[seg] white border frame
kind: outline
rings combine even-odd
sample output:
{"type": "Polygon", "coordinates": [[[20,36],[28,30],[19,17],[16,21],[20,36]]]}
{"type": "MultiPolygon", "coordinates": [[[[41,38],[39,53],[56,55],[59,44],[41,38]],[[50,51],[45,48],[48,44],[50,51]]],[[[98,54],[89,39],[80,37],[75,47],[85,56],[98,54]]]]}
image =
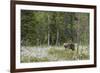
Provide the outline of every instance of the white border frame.
{"type": "Polygon", "coordinates": [[[33,5],[22,5],[18,4],[17,6],[16,4],[16,17],[15,15],[16,23],[15,21],[16,25],[16,43],[15,41],[16,47],[15,46],[16,50],[15,48],[16,54],[15,52],[16,56],[16,69],[30,68],[34,68],[47,67],[53,67],[57,66],[55,67],[60,66],[70,66],[79,65],[83,65],[94,64],[94,10],[92,9],[81,8],[77,8],[63,7],[57,7],[45,6],[41,6],[37,5],[39,6],[33,5]],[[53,11],[68,12],[79,12],[90,13],[90,17],[88,18],[90,18],[89,23],[90,21],[90,31],[89,29],[90,35],[90,39],[89,43],[90,41],[90,46],[88,47],[92,48],[90,50],[90,60],[84,60],[80,61],[82,60],[70,61],[66,61],[52,62],[46,62],[32,63],[20,63],[20,24],[21,26],[20,19],[21,14],[20,16],[21,9],[30,10],[36,10],[49,11],[53,11]]]}

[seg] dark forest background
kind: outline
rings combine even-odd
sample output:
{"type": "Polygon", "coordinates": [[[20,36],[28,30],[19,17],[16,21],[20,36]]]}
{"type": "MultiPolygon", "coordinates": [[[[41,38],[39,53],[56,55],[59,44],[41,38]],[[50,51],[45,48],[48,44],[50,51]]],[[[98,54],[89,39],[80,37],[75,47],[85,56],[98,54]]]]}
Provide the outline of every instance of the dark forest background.
{"type": "Polygon", "coordinates": [[[89,43],[89,13],[80,13],[76,12],[78,13],[72,12],[59,12],[43,11],[37,11],[25,10],[21,10],[21,45],[24,46],[37,46],[46,45],[50,46],[51,45],[55,45],[59,46],[63,44],[64,43],[72,42],[75,43],[83,45],[88,45],[89,43]]]}

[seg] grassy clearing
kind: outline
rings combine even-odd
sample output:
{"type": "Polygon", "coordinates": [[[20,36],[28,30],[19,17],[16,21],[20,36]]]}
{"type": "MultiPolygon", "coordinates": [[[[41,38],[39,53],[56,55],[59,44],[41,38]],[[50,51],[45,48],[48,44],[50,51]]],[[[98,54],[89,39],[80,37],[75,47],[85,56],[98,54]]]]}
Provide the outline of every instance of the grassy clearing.
{"type": "Polygon", "coordinates": [[[74,60],[74,58],[73,58],[75,53],[76,52],[69,49],[67,50],[59,50],[52,47],[52,48],[49,49],[48,52],[49,55],[47,56],[53,56],[55,58],[53,59],[57,61],[58,60],[74,60]]]}
{"type": "Polygon", "coordinates": [[[21,55],[21,62],[25,63],[30,62],[41,62],[56,61],[63,61],[67,60],[65,61],[70,60],[85,60],[89,59],[89,57],[88,50],[79,51],[79,54],[77,54],[77,50],[71,51],[73,50],[69,49],[65,50],[65,48],[61,46],[60,47],[52,46],[53,47],[49,47],[49,48],[44,50],[43,48],[39,48],[42,50],[37,51],[39,50],[32,50],[29,48],[27,48],[28,51],[28,49],[32,52],[28,52],[30,53],[26,55],[25,53],[25,55],[21,55]]]}
{"type": "Polygon", "coordinates": [[[45,58],[42,58],[30,57],[29,60],[27,56],[24,56],[22,60],[20,61],[24,63],[29,62],[44,62],[49,61],[48,58],[44,57],[45,58]]]}

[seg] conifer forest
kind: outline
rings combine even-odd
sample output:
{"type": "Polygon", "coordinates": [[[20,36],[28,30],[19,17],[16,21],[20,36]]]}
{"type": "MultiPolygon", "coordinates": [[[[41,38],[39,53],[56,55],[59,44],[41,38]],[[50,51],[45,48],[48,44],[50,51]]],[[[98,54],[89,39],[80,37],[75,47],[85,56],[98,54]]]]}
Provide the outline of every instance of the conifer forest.
{"type": "Polygon", "coordinates": [[[20,37],[21,37],[20,43],[21,45],[20,56],[21,62],[27,63],[32,62],[44,62],[57,61],[61,61],[84,60],[88,60],[90,56],[89,55],[89,20],[90,19],[89,16],[90,16],[89,13],[75,12],[71,12],[53,11],[48,11],[30,10],[21,10],[21,25],[20,30],[21,28],[21,33],[20,37]]]}

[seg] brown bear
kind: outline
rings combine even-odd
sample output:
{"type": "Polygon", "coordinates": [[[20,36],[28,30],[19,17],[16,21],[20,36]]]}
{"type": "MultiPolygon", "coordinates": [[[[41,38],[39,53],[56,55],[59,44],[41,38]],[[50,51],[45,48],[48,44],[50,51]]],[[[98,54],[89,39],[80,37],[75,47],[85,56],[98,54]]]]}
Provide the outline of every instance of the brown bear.
{"type": "Polygon", "coordinates": [[[73,51],[75,50],[75,45],[72,43],[64,43],[65,50],[70,49],[73,51]]]}

